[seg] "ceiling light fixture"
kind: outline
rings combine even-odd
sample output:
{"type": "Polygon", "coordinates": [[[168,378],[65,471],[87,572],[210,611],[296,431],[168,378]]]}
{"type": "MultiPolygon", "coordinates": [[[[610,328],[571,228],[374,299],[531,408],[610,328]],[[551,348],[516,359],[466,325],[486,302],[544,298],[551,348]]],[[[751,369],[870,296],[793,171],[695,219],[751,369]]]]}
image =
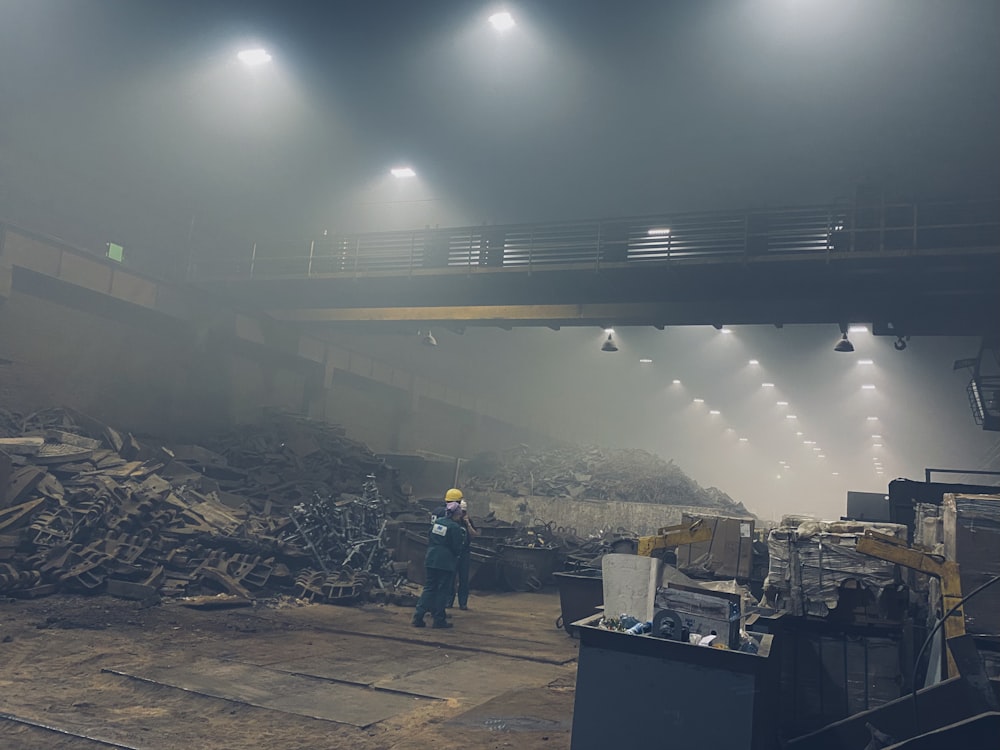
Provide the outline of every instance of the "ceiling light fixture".
{"type": "Polygon", "coordinates": [[[416,177],[416,172],[411,167],[405,166],[390,168],[390,173],[394,178],[401,179],[416,177]]]}
{"type": "Polygon", "coordinates": [[[861,359],[856,363],[859,365],[873,365],[873,360],[871,359],[861,359]]]}
{"type": "Polygon", "coordinates": [[[508,11],[493,13],[488,19],[491,25],[499,32],[504,32],[514,27],[516,23],[512,16],[508,11]]]}
{"type": "Polygon", "coordinates": [[[681,383],[682,382],[678,379],[673,379],[672,382],[673,385],[680,385],[681,383]]]}
{"type": "Polygon", "coordinates": [[[848,339],[848,326],[845,322],[840,324],[840,329],[842,333],[842,337],[840,341],[838,341],[834,348],[835,352],[849,353],[854,352],[854,346],[848,339]]]}
{"type": "Polygon", "coordinates": [[[601,347],[601,352],[617,352],[618,348],[614,340],[614,333],[612,329],[608,329],[606,338],[601,347]]]}
{"type": "MultiPolygon", "coordinates": [[[[422,337],[422,343],[427,346],[435,347],[439,344],[436,339],[430,330],[428,330],[427,334],[422,337]]],[[[418,330],[418,336],[420,333],[418,330]]]]}
{"type": "Polygon", "coordinates": [[[766,382],[761,384],[761,387],[766,388],[774,388],[776,384],[768,382],[766,382]]]}
{"type": "Polygon", "coordinates": [[[256,67],[271,61],[272,57],[267,51],[261,48],[241,50],[237,55],[237,59],[241,62],[249,67],[256,67]]]}
{"type": "Polygon", "coordinates": [[[650,364],[654,361],[653,360],[649,358],[641,358],[639,361],[640,364],[650,364]]]}
{"type": "Polygon", "coordinates": [[[747,363],[750,365],[759,365],[759,361],[756,359],[752,359],[747,363]]]}

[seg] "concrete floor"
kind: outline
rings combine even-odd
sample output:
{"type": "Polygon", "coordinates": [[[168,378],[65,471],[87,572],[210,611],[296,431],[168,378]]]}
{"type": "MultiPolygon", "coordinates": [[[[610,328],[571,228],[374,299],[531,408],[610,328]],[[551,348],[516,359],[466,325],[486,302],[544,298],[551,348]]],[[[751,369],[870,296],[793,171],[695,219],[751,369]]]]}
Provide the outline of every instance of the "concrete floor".
{"type": "Polygon", "coordinates": [[[577,643],[553,624],[560,613],[557,593],[543,593],[473,595],[468,612],[454,611],[454,630],[416,629],[409,625],[412,610],[385,604],[344,607],[287,603],[280,607],[205,611],[187,608],[172,600],[145,610],[131,602],[105,597],[61,596],[32,601],[5,601],[0,608],[0,748],[141,748],[145,750],[184,748],[427,748],[569,748],[577,643]]]}

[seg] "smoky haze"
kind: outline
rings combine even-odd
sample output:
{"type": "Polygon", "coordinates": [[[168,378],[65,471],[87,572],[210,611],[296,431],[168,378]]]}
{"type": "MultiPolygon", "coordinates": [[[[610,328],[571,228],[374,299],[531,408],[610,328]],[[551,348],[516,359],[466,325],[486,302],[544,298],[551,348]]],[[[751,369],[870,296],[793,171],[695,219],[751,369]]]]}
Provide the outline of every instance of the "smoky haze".
{"type": "Polygon", "coordinates": [[[617,329],[618,353],[600,352],[604,334],[600,329],[467,329],[461,336],[446,330],[433,330],[438,347],[424,347],[419,336],[337,336],[344,345],[370,351],[382,361],[413,369],[507,405],[525,423],[560,438],[610,447],[642,448],[672,460],[703,486],[716,486],[760,516],[775,519],[786,513],[812,513],[835,519],[845,513],[847,490],[879,492],[896,476],[923,480],[925,468],[1000,469],[1000,439],[974,425],[965,392],[968,373],[951,371],[953,360],[976,353],[978,339],[920,337],[900,353],[889,339],[859,332],[850,335],[857,350],[851,355],[832,351],[840,333],[835,326],[811,326],[735,327],[727,334],[710,327],[617,329]]]}
{"type": "Polygon", "coordinates": [[[69,233],[76,222],[128,234],[133,245],[186,243],[193,215],[198,239],[305,236],[332,225],[353,230],[351,205],[383,203],[363,217],[367,225],[404,220],[412,225],[550,220],[813,202],[849,197],[862,177],[879,183],[895,198],[995,193],[1000,152],[1000,100],[998,89],[1000,11],[994,2],[723,0],[704,2],[533,2],[510,4],[519,26],[500,37],[484,21],[492,6],[466,2],[288,3],[179,1],[159,4],[106,0],[0,0],[0,83],[4,193],[7,211],[40,222],[59,212],[69,233]],[[399,160],[413,164],[425,185],[415,198],[372,194],[371,187],[399,160]],[[258,44],[272,51],[274,62],[262,70],[246,70],[234,60],[237,49],[258,44]],[[405,199],[424,204],[398,215],[405,199]],[[172,225],[171,243],[160,240],[172,225]]]}
{"type": "MultiPolygon", "coordinates": [[[[125,245],[127,262],[150,273],[179,278],[193,257],[245,252],[254,240],[304,241],[321,233],[499,222],[526,222],[849,200],[860,180],[881,186],[890,198],[913,199],[997,195],[1000,171],[1000,5],[994,2],[727,0],[613,3],[579,0],[507,3],[519,25],[501,37],[484,22],[493,5],[464,2],[375,3],[77,0],[0,0],[0,217],[98,251],[110,240],[125,245]],[[273,53],[273,64],[252,72],[234,61],[237,49],[260,44],[273,53]],[[415,167],[419,177],[404,186],[386,178],[389,168],[404,163],[415,167]]],[[[437,331],[440,347],[421,350],[415,336],[341,334],[350,345],[512,405],[557,436],[650,450],[675,461],[701,484],[717,486],[765,517],[805,509],[840,516],[846,489],[881,490],[893,475],[921,478],[924,467],[999,468],[997,439],[972,424],[961,375],[950,372],[953,359],[975,355],[978,341],[921,339],[904,352],[866,334],[855,336],[855,355],[833,354],[836,328],[787,326],[783,329],[626,329],[619,332],[621,352],[600,353],[601,330],[437,331]],[[871,468],[875,449],[885,458],[882,477],[871,468]]]]}

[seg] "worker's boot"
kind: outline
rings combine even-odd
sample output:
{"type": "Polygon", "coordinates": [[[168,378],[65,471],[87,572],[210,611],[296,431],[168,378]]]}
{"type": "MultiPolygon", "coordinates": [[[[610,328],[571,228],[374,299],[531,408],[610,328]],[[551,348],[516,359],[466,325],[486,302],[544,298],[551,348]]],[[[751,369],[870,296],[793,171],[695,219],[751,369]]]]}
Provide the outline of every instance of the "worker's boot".
{"type": "Polygon", "coordinates": [[[419,612],[415,612],[412,619],[412,624],[414,627],[421,628],[425,627],[424,614],[419,612]]]}
{"type": "Polygon", "coordinates": [[[453,623],[446,620],[439,621],[435,620],[432,625],[433,628],[439,629],[454,628],[453,623]]]}

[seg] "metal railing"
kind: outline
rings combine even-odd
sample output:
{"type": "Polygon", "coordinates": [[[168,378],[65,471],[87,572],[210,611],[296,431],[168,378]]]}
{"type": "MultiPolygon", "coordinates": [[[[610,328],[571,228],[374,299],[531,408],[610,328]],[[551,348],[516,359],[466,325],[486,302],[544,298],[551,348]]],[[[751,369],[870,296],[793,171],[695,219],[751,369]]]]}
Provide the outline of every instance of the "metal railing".
{"type": "Polygon", "coordinates": [[[576,222],[466,227],[352,234],[300,243],[255,244],[244,258],[200,259],[192,265],[192,279],[287,278],[432,273],[460,269],[470,272],[503,269],[528,271],[569,267],[619,267],[643,263],[702,262],[747,262],[763,258],[816,257],[823,258],[947,251],[972,248],[1000,249],[1000,200],[983,200],[947,203],[820,206],[743,211],[685,213],[576,222]]]}

